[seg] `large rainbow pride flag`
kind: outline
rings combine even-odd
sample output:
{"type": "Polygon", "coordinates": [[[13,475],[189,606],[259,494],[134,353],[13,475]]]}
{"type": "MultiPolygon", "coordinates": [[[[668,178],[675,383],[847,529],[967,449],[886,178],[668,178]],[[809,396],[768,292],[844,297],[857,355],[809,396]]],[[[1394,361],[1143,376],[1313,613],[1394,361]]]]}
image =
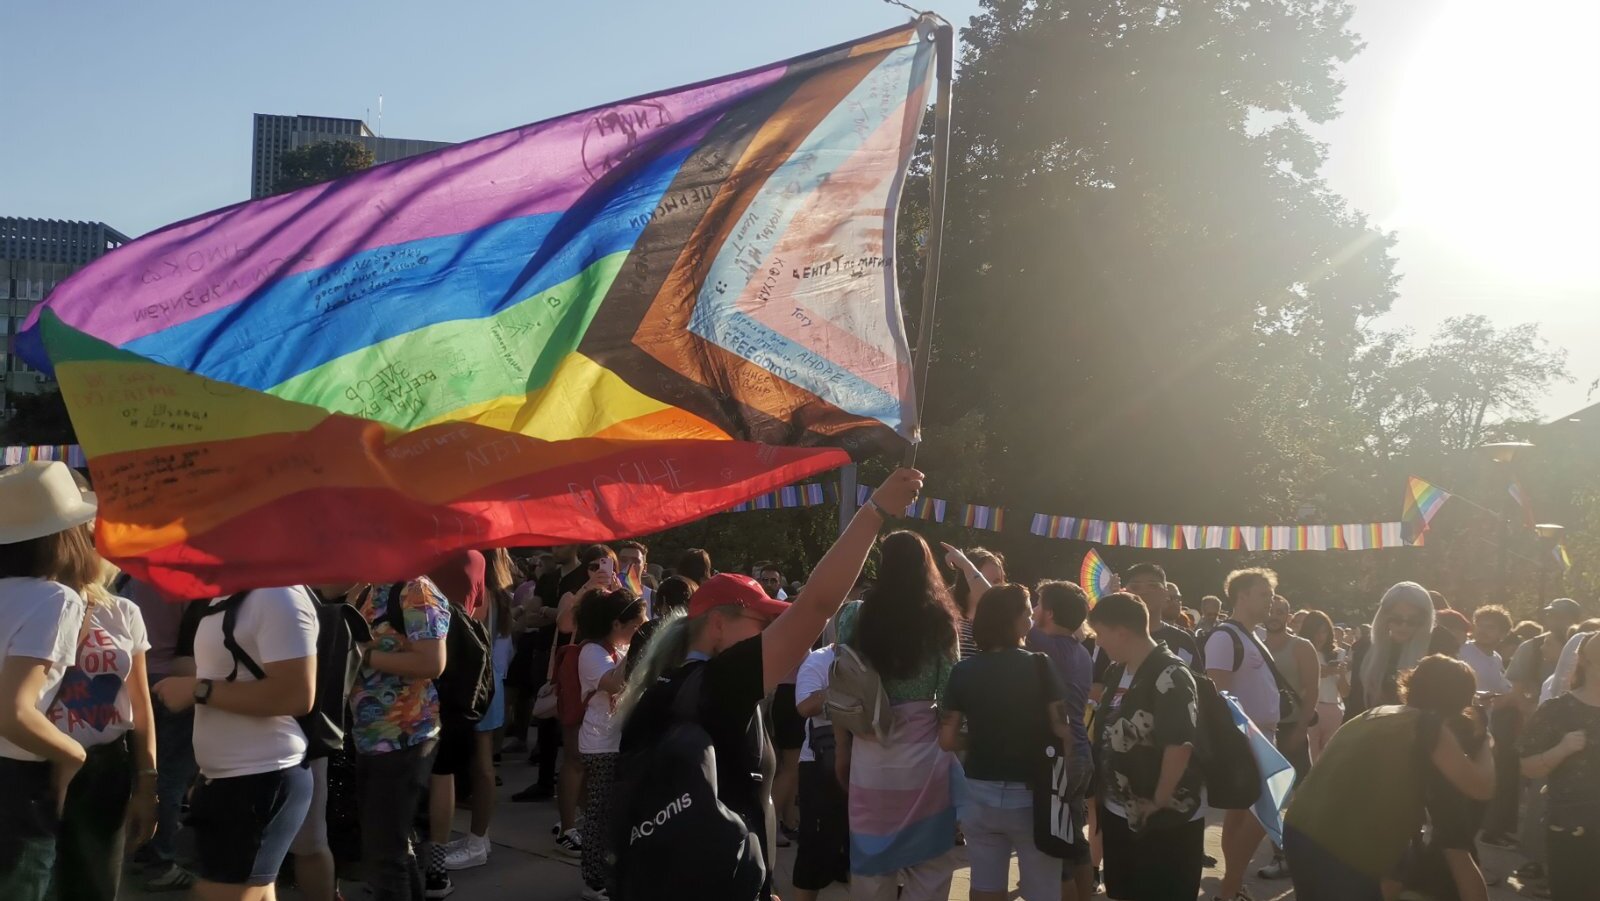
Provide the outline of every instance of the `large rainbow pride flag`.
{"type": "Polygon", "coordinates": [[[202,597],[254,586],[413,576],[458,548],[605,540],[678,525],[849,461],[850,454],[900,448],[917,436],[910,358],[895,287],[895,211],[932,82],[934,24],[922,21],[775,65],[548,120],[275,197],[229,207],[156,231],[113,252],[61,284],[29,320],[18,344],[31,363],[58,376],[100,497],[99,547],[111,560],[179,597],[202,597]]]}

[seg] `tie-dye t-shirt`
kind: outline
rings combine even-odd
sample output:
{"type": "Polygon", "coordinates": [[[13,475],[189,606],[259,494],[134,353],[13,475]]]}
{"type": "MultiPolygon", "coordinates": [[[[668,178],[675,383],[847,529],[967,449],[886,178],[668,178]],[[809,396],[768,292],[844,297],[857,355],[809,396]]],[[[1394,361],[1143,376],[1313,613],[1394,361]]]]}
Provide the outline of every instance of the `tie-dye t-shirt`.
{"type": "MultiPolygon", "coordinates": [[[[364,665],[349,700],[352,717],[352,734],[358,751],[367,755],[402,750],[437,737],[440,729],[438,696],[432,680],[409,678],[377,671],[364,665]]],[[[426,577],[406,583],[399,592],[406,634],[403,639],[396,631],[387,609],[392,585],[374,586],[360,607],[373,632],[375,651],[397,651],[405,648],[405,641],[445,640],[450,622],[450,608],[442,592],[426,577]]]]}

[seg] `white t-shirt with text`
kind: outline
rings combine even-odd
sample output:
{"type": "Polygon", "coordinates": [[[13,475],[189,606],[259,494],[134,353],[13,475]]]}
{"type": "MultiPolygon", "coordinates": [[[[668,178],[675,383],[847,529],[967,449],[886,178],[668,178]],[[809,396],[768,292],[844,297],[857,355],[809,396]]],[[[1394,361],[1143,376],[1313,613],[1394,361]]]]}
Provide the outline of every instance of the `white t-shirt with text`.
{"type": "MultiPolygon", "coordinates": [[[[800,665],[795,682],[795,698],[797,704],[804,701],[815,693],[826,690],[829,683],[831,665],[836,654],[832,644],[810,652],[800,665]]],[[[831,724],[825,712],[807,719],[807,727],[799,758],[803,762],[816,760],[809,741],[811,729],[831,729],[831,724]]]]}
{"type": "Polygon", "coordinates": [[[622,730],[613,728],[612,723],[616,697],[599,688],[600,679],[626,659],[627,647],[623,646],[613,652],[598,642],[589,642],[579,650],[578,671],[581,696],[588,699],[583,721],[579,730],[579,752],[585,754],[619,753],[622,730]]]}
{"type": "MultiPolygon", "coordinates": [[[[275,771],[299,764],[308,748],[304,734],[293,716],[259,717],[229,712],[206,705],[196,705],[193,736],[194,754],[202,775],[213,780],[275,771]]],[[[239,606],[234,636],[241,649],[260,665],[315,656],[318,625],[315,603],[303,587],[252,590],[239,606]]],[[[223,683],[234,670],[234,659],[223,643],[222,624],[225,614],[218,612],[201,619],[194,640],[196,676],[223,683]]],[[[235,682],[255,681],[246,667],[239,666],[235,682]]]]}
{"type": "Polygon", "coordinates": [[[1233,671],[1230,691],[1238,700],[1242,709],[1257,727],[1270,736],[1280,720],[1280,700],[1276,682],[1260,651],[1237,624],[1228,623],[1220,626],[1208,639],[1205,650],[1207,670],[1229,671],[1236,658],[1241,660],[1239,667],[1233,671]],[[1242,646],[1242,657],[1236,655],[1236,647],[1242,646]]]}
{"type": "Polygon", "coordinates": [[[58,728],[86,748],[114,741],[134,727],[132,703],[127,687],[135,656],[147,652],[150,647],[141,610],[132,601],[114,596],[108,603],[95,604],[88,606],[89,627],[78,647],[75,665],[67,670],[55,699],[45,713],[58,728]]]}
{"type": "MultiPolygon", "coordinates": [[[[54,701],[67,668],[73,662],[75,649],[85,610],[84,602],[75,591],[59,583],[31,578],[0,578],[0,663],[15,656],[46,660],[49,664],[36,706],[41,713],[46,712],[54,701]]],[[[24,750],[4,738],[0,738],[0,758],[38,762],[44,759],[24,750]]]]}

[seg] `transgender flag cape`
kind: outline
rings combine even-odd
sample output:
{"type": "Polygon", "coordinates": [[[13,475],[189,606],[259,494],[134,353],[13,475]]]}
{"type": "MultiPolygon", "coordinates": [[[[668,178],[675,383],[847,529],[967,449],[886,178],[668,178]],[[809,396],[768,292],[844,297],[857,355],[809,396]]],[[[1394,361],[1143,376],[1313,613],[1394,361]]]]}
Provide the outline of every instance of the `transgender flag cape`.
{"type": "Polygon", "coordinates": [[[895,290],[895,209],[932,80],[933,21],[921,22],[763,68],[552,119],[165,227],[106,256],[62,284],[29,320],[18,344],[30,363],[57,374],[100,496],[99,548],[121,567],[179,597],[212,596],[252,586],[404,578],[426,571],[456,548],[609,540],[678,525],[848,461],[850,451],[898,450],[917,435],[907,343],[895,290]]]}
{"type": "Polygon", "coordinates": [[[1243,711],[1236,698],[1231,694],[1223,693],[1236,726],[1246,734],[1262,780],[1260,796],[1252,811],[1275,846],[1281,847],[1283,843],[1283,829],[1282,812],[1295,781],[1293,766],[1265,735],[1254,724],[1243,711]]]}
{"type": "Polygon", "coordinates": [[[966,786],[953,755],[938,746],[938,712],[933,701],[911,701],[894,705],[893,723],[887,742],[880,743],[870,737],[856,736],[852,744],[848,808],[851,873],[883,875],[933,859],[954,847],[958,796],[966,786]]]}

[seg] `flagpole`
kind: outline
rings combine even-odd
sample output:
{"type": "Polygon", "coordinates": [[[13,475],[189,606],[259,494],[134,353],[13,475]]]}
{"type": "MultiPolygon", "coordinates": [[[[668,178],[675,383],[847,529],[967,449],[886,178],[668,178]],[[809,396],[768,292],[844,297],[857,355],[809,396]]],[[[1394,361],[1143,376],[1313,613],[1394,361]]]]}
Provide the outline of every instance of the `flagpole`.
{"type": "Polygon", "coordinates": [[[935,42],[937,91],[933,151],[929,179],[930,201],[929,233],[925,261],[922,304],[915,352],[913,359],[913,381],[919,438],[906,449],[904,465],[912,468],[916,462],[935,319],[949,154],[953,72],[953,28],[946,20],[932,13],[921,13],[921,25],[931,27],[935,42]]]}

